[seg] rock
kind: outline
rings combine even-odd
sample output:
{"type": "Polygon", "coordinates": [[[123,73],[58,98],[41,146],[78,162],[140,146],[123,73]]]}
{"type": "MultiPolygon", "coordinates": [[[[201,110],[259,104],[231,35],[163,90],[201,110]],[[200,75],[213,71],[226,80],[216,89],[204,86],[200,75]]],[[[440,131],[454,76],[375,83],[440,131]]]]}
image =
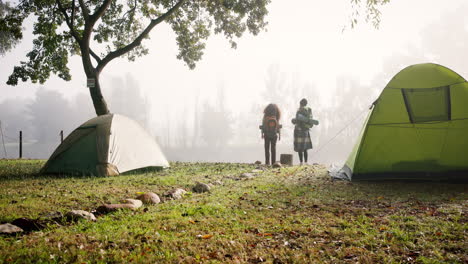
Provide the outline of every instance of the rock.
{"type": "Polygon", "coordinates": [[[241,180],[240,177],[233,176],[229,175],[225,176],[222,178],[225,179],[237,181],[241,180]]]}
{"type": "Polygon", "coordinates": [[[88,212],[83,210],[73,210],[65,214],[67,220],[71,221],[75,221],[83,219],[91,221],[95,221],[97,220],[93,213],[88,212]]]}
{"type": "Polygon", "coordinates": [[[253,179],[254,177],[254,175],[250,173],[242,173],[240,176],[241,179],[253,179]]]}
{"type": "Polygon", "coordinates": [[[136,209],[134,205],[132,204],[105,204],[101,206],[99,206],[96,210],[96,212],[100,214],[105,214],[117,211],[121,209],[129,209],[134,210],[136,209]]]}
{"type": "Polygon", "coordinates": [[[187,193],[184,189],[178,188],[171,190],[164,194],[164,197],[171,199],[178,200],[178,199],[182,199],[184,195],[185,194],[187,193]]]}
{"type": "Polygon", "coordinates": [[[262,162],[257,160],[257,162],[256,160],[254,164],[258,165],[262,164],[262,162]]]}
{"type": "Polygon", "coordinates": [[[0,227],[0,234],[4,234],[11,235],[23,232],[23,229],[15,225],[8,223],[4,224],[1,224],[0,227]]]}
{"type": "Polygon", "coordinates": [[[141,200],[133,199],[125,199],[122,201],[126,204],[130,204],[133,205],[135,209],[140,207],[144,204],[143,203],[141,200]]]}
{"type": "Polygon", "coordinates": [[[210,187],[210,186],[204,183],[197,182],[197,183],[192,189],[194,192],[199,193],[209,192],[211,188],[210,187]]]}
{"type": "Polygon", "coordinates": [[[223,185],[223,182],[221,180],[217,180],[213,182],[212,181],[212,185],[216,185],[214,186],[219,185],[223,185]]]}
{"type": "Polygon", "coordinates": [[[56,221],[61,221],[64,217],[63,213],[56,211],[54,212],[50,212],[40,217],[41,220],[49,221],[47,220],[56,221]]]}
{"type": "Polygon", "coordinates": [[[161,201],[160,197],[156,194],[152,192],[147,192],[149,193],[145,193],[138,196],[137,199],[142,201],[145,204],[159,204],[161,201]]]}
{"type": "Polygon", "coordinates": [[[37,231],[45,228],[46,226],[45,224],[38,220],[35,220],[27,218],[18,218],[13,221],[12,224],[19,227],[23,230],[27,232],[33,231],[37,231]]]}
{"type": "Polygon", "coordinates": [[[279,162],[277,162],[273,164],[272,167],[275,168],[281,168],[284,166],[279,162]]]}

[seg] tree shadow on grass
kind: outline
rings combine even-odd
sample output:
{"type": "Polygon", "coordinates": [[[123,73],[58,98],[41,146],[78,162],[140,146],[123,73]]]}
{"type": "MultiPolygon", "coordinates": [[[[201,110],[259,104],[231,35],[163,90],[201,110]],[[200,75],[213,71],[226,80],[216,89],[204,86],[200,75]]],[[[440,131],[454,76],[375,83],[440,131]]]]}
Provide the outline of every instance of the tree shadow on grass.
{"type": "MultiPolygon", "coordinates": [[[[43,160],[0,160],[0,181],[17,180],[24,180],[33,179],[37,180],[44,179],[55,179],[78,178],[105,178],[105,176],[98,176],[88,173],[77,172],[71,173],[64,173],[42,174],[40,171],[43,166],[46,162],[43,160]]],[[[162,171],[164,169],[161,167],[147,167],[124,172],[119,175],[129,175],[144,174],[157,173],[162,171]]]]}
{"type": "Polygon", "coordinates": [[[371,199],[380,199],[390,201],[409,201],[446,202],[455,200],[464,200],[468,199],[468,184],[465,182],[443,181],[404,180],[387,180],[383,181],[367,181],[351,182],[344,185],[353,188],[353,193],[359,197],[365,196],[371,199]]]}

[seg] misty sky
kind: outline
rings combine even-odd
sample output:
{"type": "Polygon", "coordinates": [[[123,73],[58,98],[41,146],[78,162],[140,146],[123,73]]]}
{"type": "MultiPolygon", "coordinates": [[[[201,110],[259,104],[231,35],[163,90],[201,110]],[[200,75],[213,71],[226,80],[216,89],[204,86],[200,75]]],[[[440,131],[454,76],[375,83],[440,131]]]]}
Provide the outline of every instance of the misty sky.
{"type": "MultiPolygon", "coordinates": [[[[299,0],[289,1],[273,0],[269,7],[268,30],[255,37],[246,33],[238,42],[238,48],[233,50],[223,36],[212,36],[208,41],[202,61],[198,63],[195,70],[189,70],[182,61],[176,60],[177,48],[174,35],[166,25],[156,27],[150,34],[151,39],[146,41],[150,54],[133,62],[129,62],[122,58],[112,62],[104,69],[101,80],[105,95],[111,94],[112,78],[125,76],[129,74],[136,80],[142,92],[151,105],[150,114],[154,124],[161,125],[157,120],[162,115],[175,115],[194,103],[194,99],[198,94],[201,101],[210,100],[215,102],[218,87],[224,87],[226,94],[226,103],[234,115],[242,110],[251,109],[253,105],[264,105],[268,102],[260,96],[265,87],[268,67],[276,66],[291,81],[313,84],[317,87],[322,99],[332,101],[338,96],[334,93],[338,76],[347,76],[363,83],[370,83],[382,71],[384,62],[396,54],[406,54],[420,49],[427,43],[422,43],[420,36],[425,29],[430,36],[430,25],[439,23],[444,15],[457,12],[462,8],[468,10],[467,0],[393,0],[382,9],[382,21],[379,30],[368,24],[360,23],[356,29],[342,29],[350,24],[350,0],[299,0]]],[[[7,98],[22,97],[33,98],[37,89],[42,86],[58,91],[70,99],[80,93],[88,93],[84,74],[79,57],[73,57],[70,62],[72,81],[66,82],[54,76],[43,85],[27,83],[21,83],[16,87],[8,87],[5,83],[14,66],[22,59],[32,46],[30,33],[25,35],[25,40],[11,52],[0,58],[0,83],[1,93],[0,102],[7,98]]],[[[455,56],[439,56],[434,62],[450,67],[468,79],[468,69],[460,67],[459,60],[465,60],[466,54],[459,54],[455,56]]],[[[416,57],[408,63],[417,63],[428,62],[429,55],[423,59],[416,57]]],[[[467,26],[466,19],[455,27],[465,30],[467,26]]],[[[31,31],[31,21],[25,24],[27,32],[31,31]]],[[[377,84],[384,88],[386,79],[377,84]]],[[[446,42],[447,49],[451,49],[450,43],[446,42]]],[[[397,71],[387,74],[393,76],[397,71]]],[[[447,28],[448,32],[454,28],[447,28]]]]}

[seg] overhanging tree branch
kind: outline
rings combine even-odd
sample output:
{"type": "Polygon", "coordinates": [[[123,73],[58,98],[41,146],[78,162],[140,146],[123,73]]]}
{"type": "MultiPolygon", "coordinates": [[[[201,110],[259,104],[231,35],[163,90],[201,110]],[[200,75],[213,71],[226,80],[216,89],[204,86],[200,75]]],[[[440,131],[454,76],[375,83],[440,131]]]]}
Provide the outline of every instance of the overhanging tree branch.
{"type": "Polygon", "coordinates": [[[111,52],[104,57],[100,63],[96,67],[97,72],[99,72],[112,60],[116,58],[125,54],[141,44],[141,42],[149,33],[154,27],[162,22],[176,11],[186,0],[181,0],[171,8],[165,13],[157,18],[152,20],[144,30],[140,34],[134,41],[124,47],[111,52]]]}
{"type": "Polygon", "coordinates": [[[125,13],[122,16],[120,20],[120,22],[118,25],[119,28],[123,23],[125,23],[127,15],[130,17],[135,14],[136,9],[137,5],[137,0],[134,1],[134,6],[125,13]]]}
{"type": "Polygon", "coordinates": [[[97,9],[94,14],[92,14],[89,18],[89,20],[90,24],[94,25],[94,24],[104,13],[109,6],[112,1],[113,0],[105,0],[103,4],[98,8],[97,9]]]}
{"type": "MultiPolygon", "coordinates": [[[[89,48],[89,42],[91,33],[94,26],[97,21],[104,13],[112,1],[113,0],[105,0],[103,4],[98,8],[97,9],[94,14],[90,15],[89,14],[85,16],[85,25],[83,33],[83,41],[84,47],[82,47],[82,56],[88,56],[91,52],[89,48]]],[[[79,0],[82,7],[82,8],[88,12],[83,0],[79,0]]]]}
{"type": "Polygon", "coordinates": [[[90,48],[89,51],[90,51],[90,55],[95,59],[98,64],[103,60],[90,48]]]}
{"type": "Polygon", "coordinates": [[[88,20],[89,18],[89,12],[83,0],[79,0],[79,2],[83,15],[85,20],[88,20]]]}
{"type": "Polygon", "coordinates": [[[75,12],[75,0],[73,0],[72,3],[72,9],[71,20],[71,24],[72,28],[74,28],[74,24],[75,12]]]}
{"type": "MultiPolygon", "coordinates": [[[[75,30],[74,25],[74,16],[75,14],[74,9],[75,5],[74,4],[75,0],[73,0],[72,11],[72,17],[70,18],[67,13],[65,8],[61,4],[60,0],[56,0],[59,9],[64,16],[65,17],[65,21],[70,30],[71,34],[75,39],[80,46],[81,48],[82,44],[82,40],[75,30]]],[[[95,59],[97,63],[100,63],[102,59],[90,48],[89,47],[89,52],[91,56],[95,59]]]]}
{"type": "MultiPolygon", "coordinates": [[[[56,2],[60,11],[63,15],[66,23],[69,28],[72,35],[79,44],[81,45],[81,39],[76,33],[73,25],[71,21],[70,23],[70,18],[67,13],[65,8],[62,5],[60,0],[56,0],[56,2]]],[[[72,16],[71,20],[73,21],[74,11],[72,11],[72,16]]]]}

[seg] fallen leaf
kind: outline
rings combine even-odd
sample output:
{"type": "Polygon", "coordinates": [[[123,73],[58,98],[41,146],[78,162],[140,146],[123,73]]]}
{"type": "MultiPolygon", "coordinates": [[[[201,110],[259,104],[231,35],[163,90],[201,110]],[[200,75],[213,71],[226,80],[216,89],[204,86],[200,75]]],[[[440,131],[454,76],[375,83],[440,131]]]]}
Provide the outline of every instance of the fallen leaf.
{"type": "Polygon", "coordinates": [[[213,237],[214,236],[210,234],[207,234],[203,235],[197,235],[198,238],[203,239],[209,239],[213,237]]]}
{"type": "Polygon", "coordinates": [[[273,234],[271,233],[258,233],[257,236],[263,236],[264,237],[269,236],[273,236],[273,234]]]}

